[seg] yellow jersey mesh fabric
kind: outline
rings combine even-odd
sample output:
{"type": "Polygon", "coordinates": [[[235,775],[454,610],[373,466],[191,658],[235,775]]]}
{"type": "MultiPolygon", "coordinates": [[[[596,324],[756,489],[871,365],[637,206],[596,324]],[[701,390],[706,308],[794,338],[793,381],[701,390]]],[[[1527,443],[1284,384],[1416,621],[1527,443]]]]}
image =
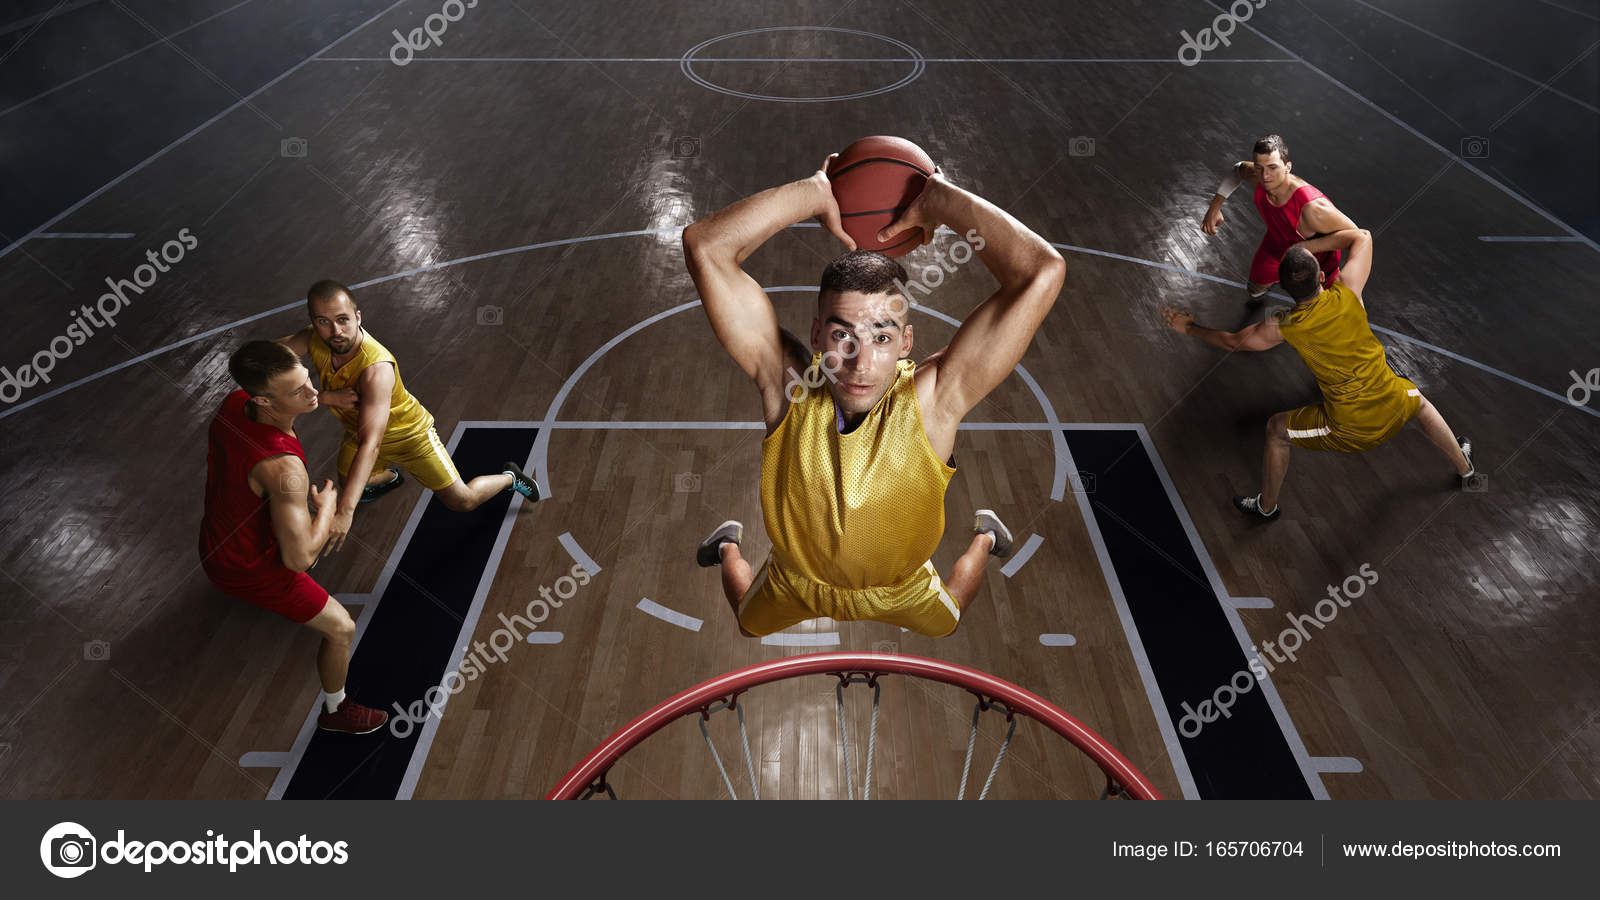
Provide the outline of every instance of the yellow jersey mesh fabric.
{"type": "MultiPolygon", "coordinates": [[[[313,334],[309,343],[310,354],[319,378],[319,390],[326,391],[354,388],[362,372],[372,365],[387,362],[394,366],[394,384],[390,398],[390,414],[382,445],[388,448],[419,437],[425,437],[434,424],[434,418],[405,388],[397,362],[392,354],[368,332],[364,331],[362,341],[354,356],[337,369],[333,369],[331,348],[317,335],[313,334]]],[[[359,410],[328,407],[340,419],[348,435],[356,434],[359,427],[359,410]]]]}
{"type": "Polygon", "coordinates": [[[1331,287],[1281,316],[1279,328],[1284,340],[1292,346],[1315,377],[1324,396],[1319,415],[1313,415],[1311,406],[1295,417],[1290,427],[1317,431],[1324,421],[1328,432],[1321,449],[1360,450],[1375,446],[1394,434],[1420,408],[1420,395],[1413,383],[1396,375],[1387,361],[1383,347],[1370,329],[1365,309],[1354,291],[1337,281],[1331,287]]]}
{"type": "MultiPolygon", "coordinates": [[[[771,540],[773,561],[786,572],[820,583],[853,590],[902,583],[923,568],[944,534],[944,492],[956,470],[938,458],[927,440],[913,377],[915,362],[899,360],[895,382],[851,434],[840,434],[833,396],[824,388],[809,389],[800,401],[792,402],[778,428],[763,440],[761,497],[766,530],[771,540]]],[[[821,353],[813,356],[812,366],[820,366],[821,353]]]]}

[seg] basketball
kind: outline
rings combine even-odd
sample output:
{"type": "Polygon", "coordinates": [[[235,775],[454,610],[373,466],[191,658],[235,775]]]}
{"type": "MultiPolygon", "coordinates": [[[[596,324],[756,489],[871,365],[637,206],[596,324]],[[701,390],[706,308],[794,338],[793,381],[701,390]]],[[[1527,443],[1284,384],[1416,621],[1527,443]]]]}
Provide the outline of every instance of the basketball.
{"type": "Polygon", "coordinates": [[[890,257],[900,257],[922,244],[921,228],[892,237],[891,242],[879,242],[877,232],[892,223],[920,193],[927,179],[936,169],[930,156],[910,140],[892,136],[872,136],[857,140],[844,149],[832,162],[827,173],[841,214],[842,225],[860,249],[876,251],[890,257]]]}

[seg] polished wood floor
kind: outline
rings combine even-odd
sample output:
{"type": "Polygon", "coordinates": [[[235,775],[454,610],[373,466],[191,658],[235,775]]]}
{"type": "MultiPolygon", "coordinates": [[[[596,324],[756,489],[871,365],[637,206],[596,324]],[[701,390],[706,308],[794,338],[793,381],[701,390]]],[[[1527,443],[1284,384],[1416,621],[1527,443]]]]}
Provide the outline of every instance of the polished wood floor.
{"type": "MultiPolygon", "coordinates": [[[[1357,758],[1363,771],[1321,776],[1332,798],[1594,798],[1600,795],[1600,491],[1597,417],[1504,377],[1560,392],[1600,361],[1600,253],[1583,243],[1484,243],[1479,235],[1560,235],[1550,221],[1257,36],[1237,38],[1238,56],[1279,62],[936,62],[896,91],[836,102],[782,103],[721,94],[683,77],[676,58],[712,36],[801,23],[895,36],[930,58],[1171,59],[1176,31],[1206,24],[1205,4],[1147,1],[1135,23],[1109,0],[1065,16],[1053,2],[1013,3],[1007,30],[986,5],[861,3],[725,4],[646,23],[642,4],[474,8],[430,55],[452,58],[582,58],[604,62],[387,62],[392,29],[414,27],[431,4],[401,3],[249,102],[189,138],[53,226],[55,232],[134,232],[130,240],[31,240],[0,259],[0,291],[11,311],[2,362],[19,364],[63,331],[77,309],[186,227],[199,245],[53,373],[53,388],[155,354],[0,419],[0,798],[264,798],[277,771],[237,765],[244,753],[288,751],[315,696],[314,635],[211,589],[196,559],[208,418],[230,388],[225,361],[240,341],[300,327],[297,308],[237,323],[296,300],[320,277],[355,283],[369,330],[387,345],[446,437],[461,420],[540,421],[570,376],[604,344],[648,318],[695,299],[674,230],[753,191],[808,174],[826,154],[867,133],[916,139],[949,173],[1064,248],[1068,283],[1023,363],[1064,422],[1143,422],[1231,595],[1273,598],[1275,608],[1240,611],[1252,640],[1268,638],[1366,563],[1381,580],[1272,678],[1311,756],[1357,758]],[[1243,312],[1240,280],[1262,229],[1246,198],[1234,197],[1222,235],[1204,238],[1197,223],[1222,167],[1271,130],[1286,135],[1300,173],[1378,237],[1367,305],[1394,362],[1474,444],[1487,490],[1462,494],[1438,454],[1414,428],[1367,455],[1294,454],[1279,523],[1249,528],[1227,501],[1255,488],[1265,417],[1315,398],[1315,385],[1290,349],[1228,357],[1163,329],[1160,302],[1190,303],[1203,323],[1231,327],[1243,312]],[[304,157],[281,154],[289,137],[306,138],[304,157]],[[1093,156],[1068,152],[1080,136],[1094,137],[1093,156]]],[[[759,430],[627,429],[622,422],[758,420],[757,395],[718,347],[698,308],[649,324],[598,358],[574,384],[557,417],[617,427],[556,429],[549,448],[551,498],[521,512],[488,598],[477,638],[573,564],[557,537],[568,532],[604,569],[547,623],[561,643],[521,646],[450,702],[415,793],[418,798],[537,798],[609,732],[674,691],[733,668],[802,651],[739,638],[712,571],[692,565],[694,542],[726,517],[747,523],[747,557],[765,559],[759,500],[759,430]],[[639,612],[642,597],[705,621],[694,633],[639,612]]],[[[1054,456],[1047,432],[963,431],[937,566],[949,571],[974,508],[991,506],[1043,546],[1011,579],[995,567],[957,635],[937,642],[874,623],[812,623],[797,630],[840,633],[842,650],[894,649],[979,667],[1054,700],[1120,748],[1169,797],[1183,796],[1077,503],[1049,499],[1054,456]],[[1042,646],[1041,633],[1072,633],[1075,646],[1042,646]]],[[[763,797],[842,794],[832,682],[821,678],[770,687],[748,714],[763,797]]],[[[886,686],[877,773],[879,796],[955,796],[971,708],[959,692],[900,681],[886,686]]],[[[907,76],[907,63],[717,63],[694,71],[729,90],[791,97],[866,93],[907,76]]],[[[641,745],[613,781],[633,797],[715,797],[724,790],[691,719],[641,745]]],[[[348,547],[313,572],[337,596],[370,592],[420,493],[413,484],[360,511],[348,547]]],[[[1024,725],[995,784],[997,797],[1098,797],[1099,776],[1063,744],[1024,725]]],[[[876,58],[905,51],[861,34],[796,30],[729,39],[704,51],[720,57],[876,58]]],[[[748,262],[764,286],[811,286],[837,247],[808,227],[782,233],[748,262]]],[[[968,421],[1042,423],[1035,395],[1014,375],[968,421]]],[[[994,287],[976,264],[954,274],[926,305],[961,319],[994,287]]],[[[339,433],[331,416],[315,415],[300,430],[316,473],[332,475],[339,433]]],[[[813,294],[773,293],[783,324],[804,334],[813,294]]],[[[954,329],[929,314],[915,321],[919,356],[945,345],[954,329]]],[[[743,763],[726,714],[712,726],[742,796],[743,763]]],[[[975,794],[1003,731],[986,720],[974,763],[975,794]]],[[[866,735],[864,692],[851,696],[851,735],[866,735]]]]}

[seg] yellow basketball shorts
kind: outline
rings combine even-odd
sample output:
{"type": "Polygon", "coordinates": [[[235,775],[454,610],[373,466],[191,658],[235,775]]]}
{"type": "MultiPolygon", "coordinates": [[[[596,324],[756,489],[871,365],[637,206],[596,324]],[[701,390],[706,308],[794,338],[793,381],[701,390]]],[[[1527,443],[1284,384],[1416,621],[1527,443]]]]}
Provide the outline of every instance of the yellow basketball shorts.
{"type": "MultiPolygon", "coordinates": [[[[429,427],[426,432],[382,444],[373,471],[377,472],[389,464],[403,469],[410,474],[425,488],[436,491],[441,490],[460,479],[458,471],[433,427],[429,427]]],[[[341,447],[338,464],[341,479],[346,478],[359,447],[353,436],[347,433],[341,447]]]]}
{"type": "Polygon", "coordinates": [[[899,626],[930,637],[942,637],[954,632],[960,621],[960,606],[947,590],[930,560],[910,577],[894,585],[862,589],[843,589],[786,572],[769,558],[746,592],[738,610],[738,620],[745,631],[757,636],[772,634],[808,619],[827,617],[842,621],[871,620],[899,626]]]}
{"type": "Polygon", "coordinates": [[[1422,398],[1416,386],[1408,380],[1398,377],[1394,386],[1373,399],[1335,405],[1326,403],[1301,407],[1290,414],[1287,436],[1295,446],[1311,450],[1328,450],[1344,452],[1359,452],[1372,449],[1384,443],[1401,430],[1420,410],[1422,398]]]}

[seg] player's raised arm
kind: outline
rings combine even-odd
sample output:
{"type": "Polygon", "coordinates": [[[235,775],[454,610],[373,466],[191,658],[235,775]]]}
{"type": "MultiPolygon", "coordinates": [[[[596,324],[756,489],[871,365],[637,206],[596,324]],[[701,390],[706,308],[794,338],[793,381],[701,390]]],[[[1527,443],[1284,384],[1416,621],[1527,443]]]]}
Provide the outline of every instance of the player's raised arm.
{"type": "Polygon", "coordinates": [[[1332,250],[1341,250],[1343,258],[1338,281],[1360,296],[1370,275],[1373,256],[1373,241],[1370,231],[1352,226],[1335,232],[1303,241],[1295,245],[1314,254],[1332,250]]]}
{"type": "Polygon", "coordinates": [[[934,356],[938,370],[934,393],[936,405],[941,413],[960,419],[1014,370],[1061,290],[1065,275],[1065,262],[1047,242],[1002,210],[977,195],[952,185],[937,172],[901,217],[881,231],[878,238],[885,241],[910,228],[920,226],[928,236],[943,223],[965,237],[1001,287],[963,320],[949,346],[934,356]]]}
{"type": "Polygon", "coordinates": [[[321,490],[311,487],[305,465],[297,456],[286,454],[267,459],[258,464],[252,474],[268,499],[273,533],[278,543],[284,566],[295,572],[304,572],[314,564],[327,538],[336,511],[338,492],[329,479],[321,490]],[[314,520],[308,510],[308,497],[318,506],[314,520]]]}
{"type": "Polygon", "coordinates": [[[742,262],[779,230],[815,216],[852,251],[856,246],[841,227],[838,208],[825,172],[827,163],[810,177],[761,192],[699,220],[685,229],[682,237],[687,268],[703,300],[703,306],[719,341],[738,365],[762,390],[765,405],[781,401],[785,352],[775,309],[760,285],[741,269],[742,262]]]}
{"type": "Polygon", "coordinates": [[[1202,232],[1208,235],[1215,235],[1224,221],[1221,211],[1226,200],[1240,185],[1247,184],[1254,186],[1259,180],[1259,174],[1253,162],[1239,161],[1232,166],[1215,192],[1202,222],[1202,232]]]}

